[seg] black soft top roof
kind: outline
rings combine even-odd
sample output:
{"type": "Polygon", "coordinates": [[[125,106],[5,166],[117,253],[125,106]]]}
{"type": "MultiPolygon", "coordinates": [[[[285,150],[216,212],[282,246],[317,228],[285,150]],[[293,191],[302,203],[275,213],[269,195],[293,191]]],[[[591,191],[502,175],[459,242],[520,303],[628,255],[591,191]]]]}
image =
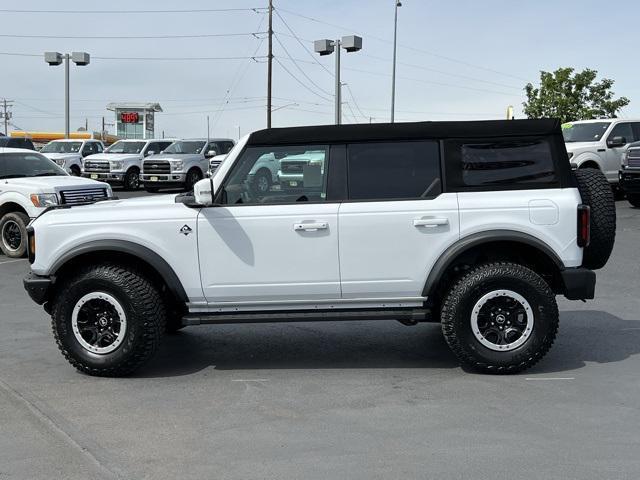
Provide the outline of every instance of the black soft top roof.
{"type": "Polygon", "coordinates": [[[251,134],[248,140],[248,145],[271,145],[317,143],[339,143],[365,141],[371,141],[458,138],[480,138],[514,136],[547,135],[561,135],[560,121],[556,119],[536,119],[532,120],[508,120],[462,121],[363,124],[332,125],[263,129],[251,134]]]}

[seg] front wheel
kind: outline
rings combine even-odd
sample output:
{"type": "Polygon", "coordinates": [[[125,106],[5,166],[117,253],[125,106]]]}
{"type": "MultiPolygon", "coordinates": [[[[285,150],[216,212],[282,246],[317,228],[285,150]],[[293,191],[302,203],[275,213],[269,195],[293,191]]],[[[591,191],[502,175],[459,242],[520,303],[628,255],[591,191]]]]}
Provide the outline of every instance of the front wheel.
{"type": "Polygon", "coordinates": [[[640,208],[640,194],[627,194],[627,199],[628,201],[633,207],[640,208]]]}
{"type": "Polygon", "coordinates": [[[462,364],[477,371],[488,373],[515,373],[531,367],[547,353],[554,341],[558,327],[559,316],[554,294],[544,280],[530,269],[518,264],[501,262],[482,265],[470,271],[458,280],[445,296],[441,312],[442,329],[447,343],[462,364]]]}
{"type": "Polygon", "coordinates": [[[139,173],[135,168],[133,168],[126,172],[123,182],[123,186],[126,191],[133,191],[138,190],[140,184],[139,173]]]}
{"type": "Polygon", "coordinates": [[[121,376],[131,373],[151,358],[155,352],[165,328],[166,314],[165,306],[155,285],[137,270],[110,264],[102,264],[87,268],[67,278],[60,278],[52,310],[52,329],[59,348],[71,365],[82,372],[96,376],[121,376]]]}
{"type": "Polygon", "coordinates": [[[187,191],[192,191],[194,187],[194,186],[198,181],[202,179],[202,174],[198,169],[194,168],[187,173],[185,184],[185,187],[187,191]]]}
{"type": "Polygon", "coordinates": [[[14,258],[21,258],[26,254],[27,246],[27,234],[26,229],[30,219],[26,214],[19,212],[9,212],[0,219],[0,248],[7,257],[14,258]]]}

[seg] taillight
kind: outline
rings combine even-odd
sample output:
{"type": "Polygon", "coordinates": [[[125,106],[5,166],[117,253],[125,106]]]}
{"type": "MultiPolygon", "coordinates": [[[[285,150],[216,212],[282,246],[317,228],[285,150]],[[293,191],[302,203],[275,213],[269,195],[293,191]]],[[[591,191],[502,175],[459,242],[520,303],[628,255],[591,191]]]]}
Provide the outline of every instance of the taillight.
{"type": "Polygon", "coordinates": [[[588,246],[590,242],[590,209],[589,205],[579,204],[577,214],[578,214],[577,231],[577,242],[578,246],[583,248],[588,246]]]}
{"type": "Polygon", "coordinates": [[[35,233],[33,227],[27,227],[27,236],[28,240],[27,244],[28,260],[30,264],[33,264],[35,260],[35,254],[36,250],[35,241],[35,233]]]}

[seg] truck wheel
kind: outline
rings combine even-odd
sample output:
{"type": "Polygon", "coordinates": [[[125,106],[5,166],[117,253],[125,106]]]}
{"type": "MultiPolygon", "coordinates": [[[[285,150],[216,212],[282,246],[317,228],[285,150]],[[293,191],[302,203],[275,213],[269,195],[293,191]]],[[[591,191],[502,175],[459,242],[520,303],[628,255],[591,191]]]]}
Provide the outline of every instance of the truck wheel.
{"type": "Polygon", "coordinates": [[[59,348],[65,357],[76,369],[93,376],[121,376],[131,373],[151,358],[155,352],[165,328],[166,314],[164,303],[155,285],[137,270],[110,264],[102,264],[84,269],[68,279],[60,278],[52,310],[52,330],[59,348]]]}
{"type": "Polygon", "coordinates": [[[0,248],[7,257],[14,258],[21,258],[26,254],[27,244],[27,235],[26,228],[30,220],[26,214],[19,212],[9,212],[0,219],[0,248]]]}
{"type": "Polygon", "coordinates": [[[627,199],[628,201],[633,207],[640,208],[640,194],[627,194],[627,199]]]}
{"type": "Polygon", "coordinates": [[[258,171],[255,176],[253,183],[253,187],[256,193],[260,194],[264,194],[268,192],[271,187],[272,181],[271,172],[263,169],[258,171]]]}
{"type": "Polygon", "coordinates": [[[582,202],[591,208],[591,226],[590,245],[583,250],[583,266],[593,270],[602,268],[607,263],[614,246],[616,230],[616,210],[614,197],[610,186],[605,176],[600,170],[591,168],[577,169],[575,173],[582,202]]]}
{"type": "Polygon", "coordinates": [[[139,173],[135,168],[132,168],[127,171],[124,178],[123,183],[124,190],[129,191],[133,191],[138,190],[140,184],[139,173]]]}
{"type": "Polygon", "coordinates": [[[442,328],[446,341],[453,352],[464,366],[481,372],[502,374],[519,372],[532,366],[547,353],[554,341],[558,327],[558,309],[553,292],[542,278],[531,270],[521,265],[505,262],[499,262],[482,265],[472,270],[457,281],[445,296],[441,311],[442,328]]]}
{"type": "Polygon", "coordinates": [[[76,165],[72,165],[70,168],[71,172],[71,175],[76,176],[81,176],[81,172],[80,168],[76,165]]]}
{"type": "Polygon", "coordinates": [[[196,168],[189,170],[187,174],[185,185],[186,191],[189,191],[193,190],[195,183],[202,179],[202,173],[196,168]]]}

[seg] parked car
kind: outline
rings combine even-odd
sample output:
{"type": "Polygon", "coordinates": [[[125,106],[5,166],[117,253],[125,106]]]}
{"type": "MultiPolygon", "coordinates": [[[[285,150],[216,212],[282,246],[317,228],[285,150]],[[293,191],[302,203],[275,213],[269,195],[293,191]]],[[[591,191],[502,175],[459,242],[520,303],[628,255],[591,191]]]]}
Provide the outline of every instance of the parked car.
{"type": "Polygon", "coordinates": [[[622,165],[619,174],[620,187],[626,195],[627,199],[632,206],[640,208],[640,142],[636,142],[631,144],[624,155],[622,165]]]}
{"type": "Polygon", "coordinates": [[[214,149],[215,153],[210,159],[209,164],[209,173],[215,172],[228,153],[232,150],[235,145],[235,141],[228,139],[222,139],[221,141],[217,141],[214,149]]]}
{"type": "Polygon", "coordinates": [[[289,156],[285,159],[280,161],[280,168],[278,172],[278,178],[281,188],[288,190],[300,190],[305,188],[305,178],[308,186],[309,181],[316,184],[316,187],[322,188],[320,183],[323,177],[325,156],[323,151],[319,151],[307,151],[299,155],[295,155],[289,156]]]}
{"type": "Polygon", "coordinates": [[[54,140],[45,145],[39,152],[55,162],[69,173],[75,176],[82,176],[83,160],[86,156],[102,153],[104,149],[103,143],[98,140],[84,140],[63,139],[59,140],[54,140]]]}
{"type": "Polygon", "coordinates": [[[118,141],[99,154],[91,155],[85,158],[82,176],[97,180],[102,180],[113,185],[121,185],[126,190],[137,190],[140,185],[140,173],[142,169],[142,160],[147,157],[161,152],[175,140],[163,139],[128,139],[118,141]]]}
{"type": "Polygon", "coordinates": [[[31,150],[36,150],[36,149],[31,139],[27,138],[15,137],[6,136],[2,135],[4,136],[0,136],[0,148],[15,148],[31,150]]]}
{"type": "Polygon", "coordinates": [[[160,188],[175,187],[180,187],[188,191],[192,189],[195,183],[205,177],[210,168],[209,159],[213,159],[220,152],[219,148],[225,148],[228,143],[231,148],[234,144],[233,140],[223,139],[185,139],[174,142],[161,153],[147,157],[143,162],[142,173],[142,179],[145,189],[150,192],[157,192],[160,188]]]}
{"type": "Polygon", "coordinates": [[[604,119],[580,121],[566,123],[561,126],[570,162],[576,164],[578,168],[594,168],[603,172],[611,184],[617,185],[619,181],[619,172],[623,156],[631,143],[640,140],[640,120],[604,119]]]}
{"type": "Polygon", "coordinates": [[[15,258],[23,257],[26,252],[27,244],[26,228],[30,221],[40,215],[46,208],[54,206],[67,206],[91,203],[113,197],[111,187],[104,183],[70,176],[55,163],[40,153],[23,149],[5,148],[0,147],[0,248],[5,255],[15,258]]]}
{"type": "Polygon", "coordinates": [[[243,139],[211,178],[196,183],[193,194],[135,199],[49,211],[32,222],[29,232],[31,272],[24,282],[30,297],[51,313],[54,336],[64,356],[75,368],[92,375],[122,376],[138,368],[156,352],[162,333],[189,325],[246,322],[395,319],[409,326],[424,321],[441,322],[446,341],[461,363],[484,373],[521,372],[543,358],[555,340],[559,319],[556,294],[573,300],[594,298],[596,271],[607,263],[615,237],[615,206],[612,192],[603,174],[595,169],[571,170],[558,120],[516,120],[475,122],[436,122],[302,127],[261,130],[243,139]],[[324,158],[320,182],[317,169],[303,170],[302,189],[293,191],[253,189],[247,179],[258,160],[271,155],[283,162],[311,151],[324,158]]]}

